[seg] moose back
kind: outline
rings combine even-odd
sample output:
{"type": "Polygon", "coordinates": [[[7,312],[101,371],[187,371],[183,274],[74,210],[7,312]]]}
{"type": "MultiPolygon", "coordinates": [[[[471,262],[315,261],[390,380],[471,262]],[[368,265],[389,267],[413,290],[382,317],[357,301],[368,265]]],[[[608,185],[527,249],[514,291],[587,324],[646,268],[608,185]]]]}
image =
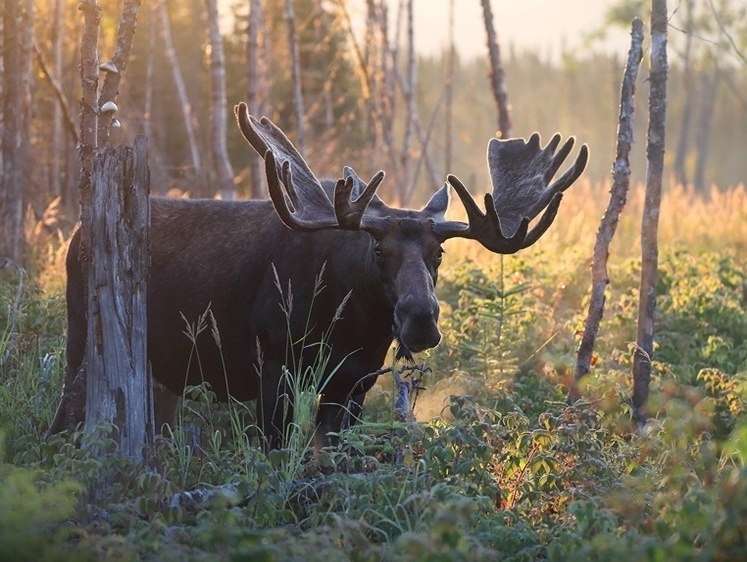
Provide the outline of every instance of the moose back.
{"type": "MultiPolygon", "coordinates": [[[[293,389],[283,371],[314,363],[324,342],[327,373],[322,373],[316,439],[319,446],[329,443],[328,433],[340,431],[344,419],[355,420],[393,341],[397,343],[399,356],[411,359],[413,353],[437,346],[441,337],[438,327],[439,308],[435,290],[445,240],[456,237],[474,239],[496,253],[513,253],[537,241],[554,220],[563,192],[581,175],[589,153],[584,145],[572,167],[554,183],[550,182],[574,144],[571,137],[558,151],[559,134],[543,149],[536,134],[529,139],[491,140],[487,150],[493,192],[486,195],[483,212],[459,180],[452,175],[421,211],[387,207],[374,193],[385,175],[379,171],[367,185],[348,167],[338,182],[320,182],[284,134],[267,119],[255,120],[241,103],[235,110],[242,134],[264,159],[271,201],[227,201],[152,198],[151,205],[151,267],[147,293],[148,353],[154,378],[165,388],[156,396],[156,422],[171,421],[176,400],[186,386],[208,382],[219,399],[258,400],[259,424],[267,446],[280,447],[292,415],[293,389]],[[467,209],[468,222],[445,220],[450,183],[467,209]],[[196,327],[202,317],[203,329],[191,339],[184,334],[187,321],[196,327]],[[528,222],[544,212],[531,231],[528,222]]],[[[68,317],[67,364],[62,400],[49,432],[71,429],[85,417],[86,284],[79,259],[80,233],[74,234],[67,258],[67,295],[68,317]]]]}

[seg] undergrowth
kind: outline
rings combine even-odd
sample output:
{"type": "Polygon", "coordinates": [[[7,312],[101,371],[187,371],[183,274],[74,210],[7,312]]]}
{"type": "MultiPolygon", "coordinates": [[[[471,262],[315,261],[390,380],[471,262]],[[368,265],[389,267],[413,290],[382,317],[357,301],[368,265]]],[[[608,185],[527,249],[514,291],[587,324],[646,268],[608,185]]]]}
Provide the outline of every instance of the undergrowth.
{"type": "MultiPolygon", "coordinates": [[[[0,271],[0,489],[0,559],[25,560],[609,560],[737,560],[747,552],[747,268],[741,231],[746,222],[743,191],[713,196],[710,202],[689,199],[689,213],[681,190],[668,200],[688,230],[681,238],[665,237],[661,246],[654,367],[649,408],[652,418],[644,432],[634,431],[628,401],[640,262],[631,250],[636,232],[624,219],[610,262],[610,285],[591,375],[582,382],[582,401],[570,405],[564,400],[587,305],[591,237],[571,233],[584,221],[595,225],[597,208],[581,198],[563,211],[575,219],[555,226],[535,248],[500,261],[470,250],[443,271],[440,282],[442,345],[423,357],[430,370],[417,405],[415,423],[396,422],[392,414],[392,383],[386,377],[368,394],[363,422],[342,433],[339,445],[313,453],[310,447],[312,408],[292,426],[299,435],[284,448],[267,454],[261,449],[254,405],[219,404],[206,384],[191,388],[183,400],[181,420],[170,439],[160,439],[149,467],[93,452],[111,447],[114,427],[93,437],[84,433],[44,438],[60,392],[64,354],[64,301],[58,284],[41,265],[29,274],[9,266],[0,271]],[[740,219],[732,241],[728,225],[718,224],[722,245],[714,244],[712,215],[727,204],[722,216],[740,219]],[[198,443],[191,432],[201,423],[204,429],[198,443]]],[[[300,365],[289,357],[289,376],[312,374],[314,365],[300,365]]],[[[665,234],[673,218],[663,214],[665,234]]]]}

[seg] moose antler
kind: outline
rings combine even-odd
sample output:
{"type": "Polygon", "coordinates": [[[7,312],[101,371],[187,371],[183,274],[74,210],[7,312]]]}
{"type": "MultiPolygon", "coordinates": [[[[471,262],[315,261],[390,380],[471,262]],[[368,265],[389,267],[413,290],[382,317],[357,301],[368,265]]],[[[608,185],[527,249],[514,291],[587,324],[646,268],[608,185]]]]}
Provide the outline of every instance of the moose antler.
{"type": "Polygon", "coordinates": [[[588,147],[583,145],[575,162],[557,181],[548,185],[572,149],[574,140],[571,136],[556,153],[561,137],[556,133],[545,148],[540,148],[540,134],[534,133],[527,142],[523,139],[491,140],[488,145],[487,159],[493,188],[492,194],[485,194],[485,213],[481,210],[462,182],[455,176],[449,175],[446,180],[455,189],[467,212],[469,224],[453,221],[436,224],[436,231],[442,239],[457,237],[475,239],[488,249],[498,253],[513,253],[534,244],[551,225],[557,213],[564,191],[577,180],[588,162],[588,147]],[[527,229],[530,222],[544,209],[544,213],[532,230],[527,229]]]}
{"type": "Polygon", "coordinates": [[[359,180],[353,171],[346,167],[344,171],[345,178],[337,181],[334,190],[334,201],[330,200],[321,183],[312,172],[303,158],[283,132],[266,117],[257,120],[249,114],[247,105],[242,102],[235,107],[235,113],[242,135],[264,159],[269,193],[278,216],[286,226],[297,230],[308,231],[333,228],[379,232],[386,229],[386,219],[365,212],[384,176],[384,171],[379,171],[362,190],[358,184],[359,180]]]}

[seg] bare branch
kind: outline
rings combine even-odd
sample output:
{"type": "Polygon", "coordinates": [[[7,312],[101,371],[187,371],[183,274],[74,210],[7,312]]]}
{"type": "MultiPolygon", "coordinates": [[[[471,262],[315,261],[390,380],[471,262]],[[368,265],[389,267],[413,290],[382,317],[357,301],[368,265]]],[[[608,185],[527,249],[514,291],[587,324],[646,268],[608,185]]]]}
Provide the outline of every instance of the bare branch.
{"type": "Polygon", "coordinates": [[[632,23],[630,48],[621,87],[616,156],[613,166],[613,183],[607,209],[602,217],[597,235],[593,254],[591,295],[582,339],[578,349],[574,378],[569,394],[569,399],[574,400],[578,398],[576,382],[589,372],[595,343],[604,310],[605,298],[605,289],[609,281],[607,266],[610,245],[615,233],[620,215],[625,205],[631,172],[629,156],[633,139],[633,123],[635,87],[639,68],[642,58],[643,24],[637,17],[632,23]]]}

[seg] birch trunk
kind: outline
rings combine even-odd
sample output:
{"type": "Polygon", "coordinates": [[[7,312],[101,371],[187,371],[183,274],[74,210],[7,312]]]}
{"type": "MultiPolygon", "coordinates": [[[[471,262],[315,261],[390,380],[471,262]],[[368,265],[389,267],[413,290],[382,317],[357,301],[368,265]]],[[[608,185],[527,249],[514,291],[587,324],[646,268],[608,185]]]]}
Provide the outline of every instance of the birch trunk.
{"type": "Polygon", "coordinates": [[[709,187],[706,183],[706,168],[710,147],[710,140],[713,122],[714,111],[717,104],[721,75],[716,61],[713,61],[714,71],[704,73],[703,83],[701,87],[700,106],[697,129],[698,133],[696,143],[696,158],[693,185],[696,192],[702,195],[707,195],[709,187]]]}
{"type": "Polygon", "coordinates": [[[414,123],[416,110],[415,101],[416,75],[416,63],[414,41],[414,11],[413,0],[408,0],[406,8],[407,42],[407,79],[403,86],[406,108],[404,137],[401,158],[401,167],[404,181],[401,182],[400,203],[403,207],[408,205],[413,186],[412,185],[413,177],[412,167],[414,123]]]}
{"type": "MultiPolygon", "coordinates": [[[[250,8],[247,35],[247,104],[251,115],[258,117],[263,115],[260,88],[262,83],[260,67],[260,34],[262,14],[261,0],[250,0],[250,8]]],[[[264,198],[267,192],[261,157],[250,157],[249,182],[251,192],[249,196],[254,199],[264,198]]]]}
{"type": "Polygon", "coordinates": [[[300,57],[296,33],[295,19],[295,15],[293,7],[293,0],[286,0],[285,7],[285,15],[287,24],[289,48],[291,59],[291,81],[293,90],[294,110],[296,119],[297,133],[297,146],[300,154],[305,157],[306,153],[305,142],[304,108],[301,79],[300,64],[300,57]]]}
{"type": "Polygon", "coordinates": [[[1,146],[2,150],[2,178],[0,178],[0,257],[7,258],[20,265],[23,259],[24,247],[23,212],[24,208],[23,197],[24,160],[23,155],[23,82],[23,63],[21,55],[22,43],[22,10],[17,0],[4,0],[3,5],[3,122],[1,146]]]}
{"type": "Polygon", "coordinates": [[[680,121],[680,130],[673,168],[676,181],[684,186],[688,185],[688,178],[686,166],[687,157],[689,150],[691,131],[691,116],[693,109],[693,100],[694,96],[693,87],[692,51],[693,35],[693,0],[685,0],[684,4],[685,16],[685,49],[682,62],[683,66],[682,88],[685,98],[680,121]]]}
{"type": "Polygon", "coordinates": [[[214,169],[217,181],[217,190],[222,200],[236,200],[236,190],[234,184],[234,172],[229,157],[226,143],[227,125],[226,90],[226,81],[225,60],[222,37],[220,33],[217,0],[206,0],[211,51],[210,63],[212,88],[211,94],[211,150],[214,169]]]}
{"type": "Polygon", "coordinates": [[[158,0],[158,5],[161,18],[161,24],[162,36],[166,53],[172,72],[177,92],[190,151],[191,162],[196,177],[200,176],[202,169],[202,165],[199,148],[195,131],[195,121],[178,60],[171,36],[171,27],[166,7],[165,0],[158,0]]]}
{"type": "Polygon", "coordinates": [[[570,401],[579,398],[576,382],[589,372],[595,343],[604,310],[606,286],[609,282],[607,263],[610,245],[616,230],[620,214],[625,206],[631,174],[629,156],[633,139],[633,123],[635,86],[642,55],[643,27],[642,20],[635,18],[632,24],[630,48],[621,87],[616,156],[613,166],[613,182],[607,210],[603,216],[597,233],[593,254],[591,295],[582,339],[578,349],[574,378],[569,395],[570,401]]]}
{"type": "Polygon", "coordinates": [[[658,259],[658,229],[665,146],[666,90],[667,70],[667,15],[666,0],[652,0],[651,21],[651,33],[649,119],[647,142],[647,158],[646,189],[641,229],[642,262],[637,327],[636,349],[633,360],[633,396],[632,401],[635,421],[641,426],[645,424],[647,417],[646,406],[652,369],[658,259]]]}

